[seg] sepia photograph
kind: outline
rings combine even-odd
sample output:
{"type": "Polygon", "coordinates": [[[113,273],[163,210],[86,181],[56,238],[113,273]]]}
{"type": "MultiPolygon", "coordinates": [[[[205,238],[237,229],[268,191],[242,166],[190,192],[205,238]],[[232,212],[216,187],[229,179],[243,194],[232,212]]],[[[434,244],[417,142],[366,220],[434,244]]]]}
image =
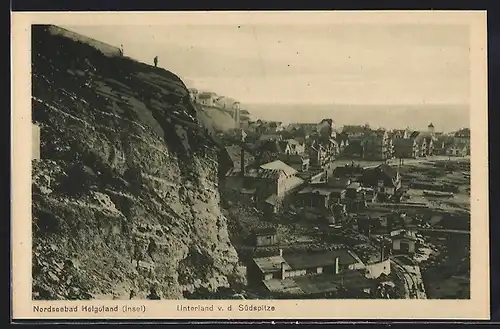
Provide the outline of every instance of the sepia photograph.
{"type": "MultiPolygon", "coordinates": [[[[474,80],[470,22],[445,19],[431,23],[407,20],[349,21],[317,13],[254,13],[237,16],[224,12],[194,24],[197,13],[180,15],[175,23],[163,24],[157,16],[128,24],[126,20],[67,19],[30,23],[29,30],[30,88],[31,140],[24,140],[31,149],[29,203],[22,206],[27,213],[22,230],[29,233],[31,282],[30,301],[75,301],[146,302],[150,300],[194,300],[192,304],[176,304],[177,313],[192,311],[214,312],[211,300],[240,300],[239,311],[251,311],[262,300],[425,300],[471,301],[472,289],[471,270],[478,261],[471,251],[472,239],[487,241],[487,150],[486,90],[473,91],[487,82],[474,80]],[[308,15],[309,24],[294,22],[294,15],[308,15]]],[[[114,312],[114,304],[91,304],[78,310],[89,313],[114,312]]],[[[52,306],[34,306],[29,312],[56,313],[52,306]]],[[[487,257],[487,249],[478,251],[482,263],[487,257]]],[[[487,66],[484,53],[478,65],[487,66]]],[[[486,16],[472,15],[479,23],[486,16]]],[[[487,263],[479,270],[487,273],[487,263]]]]}

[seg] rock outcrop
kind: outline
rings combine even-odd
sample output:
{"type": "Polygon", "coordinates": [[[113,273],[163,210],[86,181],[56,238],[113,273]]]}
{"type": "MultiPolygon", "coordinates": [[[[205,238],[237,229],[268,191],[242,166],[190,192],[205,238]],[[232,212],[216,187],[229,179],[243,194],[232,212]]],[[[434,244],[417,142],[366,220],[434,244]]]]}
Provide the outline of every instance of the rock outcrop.
{"type": "Polygon", "coordinates": [[[33,121],[41,127],[41,160],[33,160],[33,299],[108,299],[146,298],[152,286],[166,299],[183,298],[183,292],[201,287],[213,290],[243,278],[237,269],[238,257],[228,237],[226,220],[219,208],[218,178],[220,149],[196,122],[196,113],[185,85],[176,75],[161,68],[155,68],[122,56],[108,45],[102,50],[103,44],[52,26],[32,26],[32,95],[33,121]]]}

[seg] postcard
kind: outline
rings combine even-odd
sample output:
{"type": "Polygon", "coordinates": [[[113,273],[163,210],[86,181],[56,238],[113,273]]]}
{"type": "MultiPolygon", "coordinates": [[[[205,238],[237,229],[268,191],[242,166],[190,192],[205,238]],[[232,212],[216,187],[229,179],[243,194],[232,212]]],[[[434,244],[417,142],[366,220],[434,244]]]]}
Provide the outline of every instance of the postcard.
{"type": "Polygon", "coordinates": [[[12,154],[12,302],[14,319],[412,319],[489,319],[489,253],[486,11],[215,12],[17,12],[12,14],[13,149],[12,154]]]}

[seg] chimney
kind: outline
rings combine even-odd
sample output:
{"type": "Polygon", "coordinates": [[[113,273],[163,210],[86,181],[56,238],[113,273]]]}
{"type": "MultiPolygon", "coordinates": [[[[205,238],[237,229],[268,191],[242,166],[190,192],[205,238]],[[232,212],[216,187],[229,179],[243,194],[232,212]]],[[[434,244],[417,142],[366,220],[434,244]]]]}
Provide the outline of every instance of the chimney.
{"type": "Polygon", "coordinates": [[[284,280],[285,278],[285,264],[287,263],[283,262],[281,264],[281,279],[284,280]]]}
{"type": "Polygon", "coordinates": [[[339,257],[335,257],[334,274],[338,274],[339,272],[339,257]]]}
{"type": "Polygon", "coordinates": [[[382,262],[384,259],[384,242],[385,241],[381,240],[380,253],[380,261],[382,262]]]}
{"type": "Polygon", "coordinates": [[[245,152],[243,147],[241,147],[240,158],[240,175],[243,176],[244,176],[245,172],[245,152]]]}
{"type": "Polygon", "coordinates": [[[283,255],[283,249],[280,248],[279,251],[279,256],[282,257],[283,255]]]}

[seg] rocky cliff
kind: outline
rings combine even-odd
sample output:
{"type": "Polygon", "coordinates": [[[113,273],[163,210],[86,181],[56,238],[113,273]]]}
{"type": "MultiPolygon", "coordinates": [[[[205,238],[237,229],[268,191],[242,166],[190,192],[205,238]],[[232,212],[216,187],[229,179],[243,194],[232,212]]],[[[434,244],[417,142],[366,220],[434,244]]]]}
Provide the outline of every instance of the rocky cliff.
{"type": "Polygon", "coordinates": [[[123,57],[111,47],[52,26],[34,26],[32,32],[32,97],[33,121],[41,127],[41,160],[33,161],[33,299],[53,299],[130,298],[146,298],[153,286],[163,298],[182,298],[184,292],[200,287],[212,289],[242,280],[236,252],[229,240],[226,220],[219,208],[218,178],[220,150],[196,121],[196,114],[184,83],[173,73],[123,57]]]}

